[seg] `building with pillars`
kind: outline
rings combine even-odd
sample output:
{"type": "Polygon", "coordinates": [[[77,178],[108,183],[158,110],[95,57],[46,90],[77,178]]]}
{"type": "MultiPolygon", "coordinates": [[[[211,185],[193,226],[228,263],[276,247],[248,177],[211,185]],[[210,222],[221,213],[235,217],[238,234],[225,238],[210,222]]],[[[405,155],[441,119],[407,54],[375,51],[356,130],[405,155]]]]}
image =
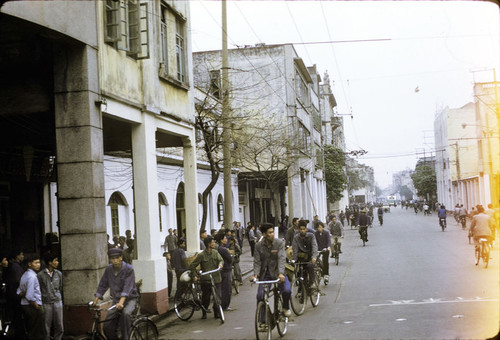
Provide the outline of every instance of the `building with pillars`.
{"type": "Polygon", "coordinates": [[[198,197],[196,147],[189,24],[189,3],[173,1],[6,1],[0,9],[0,117],[0,240],[2,249],[21,248],[26,253],[40,252],[47,246],[59,247],[64,281],[65,327],[67,334],[80,333],[89,329],[81,320],[89,320],[85,305],[92,297],[108,261],[106,235],[129,229],[136,235],[137,257],[134,261],[136,278],[143,280],[142,309],[150,313],[164,313],[168,308],[167,277],[159,241],[164,239],[165,231],[162,221],[171,221],[187,238],[188,251],[197,251],[199,246],[198,217],[198,197]],[[58,232],[59,242],[53,244],[43,235],[58,232]],[[176,157],[170,156],[173,149],[181,151],[176,157]]]}
{"type": "MultiPolygon", "coordinates": [[[[332,93],[321,92],[322,80],[315,66],[307,67],[291,44],[279,45],[260,45],[229,50],[229,81],[231,89],[229,94],[235,129],[233,133],[233,165],[239,169],[238,182],[239,189],[238,204],[245,223],[250,221],[255,223],[266,222],[277,223],[286,215],[293,217],[303,217],[311,220],[316,213],[322,219],[327,215],[326,192],[322,161],[322,146],[331,136],[327,139],[325,130],[331,130],[331,116],[336,103],[332,93]],[[321,111],[326,102],[328,109],[321,111]]],[[[220,94],[221,51],[205,51],[193,53],[194,79],[196,86],[216,96],[220,94]]]]}

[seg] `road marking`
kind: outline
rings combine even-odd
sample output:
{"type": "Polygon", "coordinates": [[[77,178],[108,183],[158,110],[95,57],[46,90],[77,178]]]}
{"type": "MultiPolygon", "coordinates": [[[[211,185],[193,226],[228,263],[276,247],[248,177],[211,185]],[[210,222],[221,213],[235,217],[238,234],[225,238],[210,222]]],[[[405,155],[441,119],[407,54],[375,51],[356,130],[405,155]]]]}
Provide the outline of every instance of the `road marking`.
{"type": "Polygon", "coordinates": [[[197,330],[193,331],[193,333],[201,333],[204,331],[202,330],[197,330]]]}
{"type": "Polygon", "coordinates": [[[499,302],[500,299],[496,299],[476,297],[471,299],[465,299],[460,297],[454,300],[444,300],[440,298],[433,298],[425,299],[421,301],[409,300],[387,300],[391,303],[372,304],[368,305],[371,307],[390,306],[413,305],[432,304],[455,303],[483,302],[499,302]]]}
{"type": "Polygon", "coordinates": [[[462,318],[465,316],[463,315],[454,315],[453,318],[462,318]]]}
{"type": "Polygon", "coordinates": [[[345,321],[342,323],[347,324],[351,324],[354,322],[352,321],[345,321]]]}
{"type": "Polygon", "coordinates": [[[238,330],[240,330],[244,328],[242,327],[236,327],[233,329],[238,330]]]}
{"type": "Polygon", "coordinates": [[[394,320],[399,322],[400,321],[407,321],[407,319],[403,318],[398,318],[400,319],[398,319],[394,320]]]}

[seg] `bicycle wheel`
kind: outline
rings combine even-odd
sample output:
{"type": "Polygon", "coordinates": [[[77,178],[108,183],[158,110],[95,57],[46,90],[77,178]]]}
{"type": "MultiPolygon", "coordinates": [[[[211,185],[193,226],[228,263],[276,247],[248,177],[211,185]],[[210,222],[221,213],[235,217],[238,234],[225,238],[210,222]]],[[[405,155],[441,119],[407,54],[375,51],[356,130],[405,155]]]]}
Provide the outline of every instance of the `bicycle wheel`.
{"type": "Polygon", "coordinates": [[[484,244],[483,247],[483,261],[486,269],[487,268],[488,268],[490,254],[490,250],[488,245],[484,244]]]}
{"type": "Polygon", "coordinates": [[[232,285],[234,289],[236,294],[239,294],[240,290],[240,288],[239,281],[235,280],[233,276],[232,285]]]}
{"type": "Polygon", "coordinates": [[[291,298],[290,300],[292,309],[297,316],[303,314],[305,308],[307,295],[306,294],[305,286],[302,280],[298,279],[295,279],[291,287],[291,298]]]}
{"type": "Polygon", "coordinates": [[[255,317],[255,332],[257,340],[262,339],[271,339],[272,337],[271,317],[269,308],[264,301],[258,301],[255,317]]]}
{"type": "Polygon", "coordinates": [[[477,266],[479,263],[481,256],[481,246],[478,246],[475,250],[475,265],[477,266]]]}
{"type": "Polygon", "coordinates": [[[216,311],[213,312],[218,314],[222,324],[225,322],[225,318],[223,309],[221,304],[221,300],[217,294],[215,288],[216,287],[212,287],[212,293],[214,298],[214,302],[216,311]]]}
{"type": "Polygon", "coordinates": [[[320,268],[316,267],[314,271],[314,280],[312,286],[311,285],[310,299],[312,306],[315,307],[319,304],[321,292],[320,294],[320,284],[322,275],[322,271],[320,268]]]}
{"type": "Polygon", "coordinates": [[[191,288],[187,288],[181,293],[175,295],[174,300],[174,309],[177,316],[180,320],[185,321],[189,320],[192,316],[194,312],[195,308],[195,304],[194,299],[193,292],[191,288]]]}
{"type": "Polygon", "coordinates": [[[366,232],[364,231],[363,230],[362,235],[363,246],[365,246],[367,237],[366,236],[366,232]]]}
{"type": "Polygon", "coordinates": [[[335,258],[335,263],[338,267],[339,261],[339,254],[337,251],[334,256],[335,258]]]}
{"type": "Polygon", "coordinates": [[[158,331],[156,326],[151,320],[146,317],[141,317],[133,323],[131,332],[128,340],[158,340],[158,331]]]}
{"type": "Polygon", "coordinates": [[[278,294],[277,309],[277,311],[275,311],[275,315],[277,318],[276,322],[279,335],[282,337],[286,334],[288,325],[288,317],[285,316],[283,312],[283,300],[281,294],[278,294]]]}

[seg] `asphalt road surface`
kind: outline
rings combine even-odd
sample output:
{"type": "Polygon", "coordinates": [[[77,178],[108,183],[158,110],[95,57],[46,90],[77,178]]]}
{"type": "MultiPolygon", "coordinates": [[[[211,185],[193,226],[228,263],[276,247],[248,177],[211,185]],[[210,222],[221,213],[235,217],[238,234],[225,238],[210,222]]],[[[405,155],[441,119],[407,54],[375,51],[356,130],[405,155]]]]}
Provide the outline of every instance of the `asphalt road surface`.
{"type": "MultiPolygon", "coordinates": [[[[292,315],[285,339],[481,339],[493,337],[498,333],[500,315],[499,248],[497,243],[491,253],[490,265],[487,269],[482,265],[474,266],[474,247],[468,244],[467,232],[462,230],[452,218],[448,218],[448,228],[442,233],[436,214],[429,216],[417,215],[411,210],[403,210],[399,207],[384,215],[384,224],[381,228],[377,222],[369,230],[369,242],[363,247],[357,231],[346,226],[339,266],[330,263],[330,283],[322,288],[324,294],[318,307],[313,308],[309,301],[304,314],[299,317],[292,315]]],[[[177,319],[174,312],[158,321],[161,339],[255,339],[254,324],[257,286],[251,286],[247,280],[238,295],[233,295],[231,306],[234,310],[226,312],[226,321],[223,325],[210,314],[208,320],[201,320],[201,312],[196,312],[191,320],[184,322],[177,319]]],[[[275,329],[272,337],[280,338],[275,329]]]]}

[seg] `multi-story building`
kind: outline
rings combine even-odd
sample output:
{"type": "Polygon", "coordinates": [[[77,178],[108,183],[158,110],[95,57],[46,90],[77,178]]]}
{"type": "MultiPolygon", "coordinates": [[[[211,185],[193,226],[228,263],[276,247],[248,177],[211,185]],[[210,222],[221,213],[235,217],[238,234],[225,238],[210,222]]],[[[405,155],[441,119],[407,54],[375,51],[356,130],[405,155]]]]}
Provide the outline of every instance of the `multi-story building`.
{"type": "Polygon", "coordinates": [[[392,174],[392,194],[396,194],[397,198],[403,200],[410,200],[416,198],[415,194],[415,190],[411,176],[414,171],[408,169],[401,171],[392,174]],[[401,192],[404,187],[408,188],[408,192],[404,193],[407,196],[402,196],[401,192]]]}
{"type": "MultiPolygon", "coordinates": [[[[203,173],[203,164],[197,164],[189,22],[189,3],[174,1],[108,1],[6,1],[0,9],[0,136],[0,239],[2,249],[22,248],[25,253],[41,252],[51,245],[60,247],[64,283],[64,303],[66,328],[68,334],[89,329],[82,322],[80,311],[92,297],[107,263],[106,234],[122,233],[129,228],[136,237],[137,258],[133,261],[137,279],[143,279],[142,307],[144,311],[163,313],[168,309],[167,282],[165,264],[160,245],[168,227],[176,227],[187,240],[188,252],[199,249],[198,216],[198,193],[203,191],[203,185],[198,185],[197,166],[203,173]],[[43,235],[55,232],[60,242],[54,245],[43,235]]],[[[216,186],[212,203],[218,205],[221,199],[216,186]]]]}
{"type": "MultiPolygon", "coordinates": [[[[277,222],[286,215],[312,219],[313,215],[326,216],[326,204],[325,185],[322,164],[322,140],[324,131],[330,129],[332,109],[336,104],[332,94],[320,91],[320,87],[324,86],[315,66],[307,67],[291,45],[262,45],[229,50],[229,81],[231,89],[229,95],[232,114],[233,134],[233,163],[239,170],[239,208],[244,217],[244,222],[277,222]],[[322,112],[322,104],[326,100],[329,108],[322,112]]],[[[217,96],[220,95],[220,87],[221,51],[206,51],[193,53],[194,67],[194,80],[196,85],[217,96]]]]}

